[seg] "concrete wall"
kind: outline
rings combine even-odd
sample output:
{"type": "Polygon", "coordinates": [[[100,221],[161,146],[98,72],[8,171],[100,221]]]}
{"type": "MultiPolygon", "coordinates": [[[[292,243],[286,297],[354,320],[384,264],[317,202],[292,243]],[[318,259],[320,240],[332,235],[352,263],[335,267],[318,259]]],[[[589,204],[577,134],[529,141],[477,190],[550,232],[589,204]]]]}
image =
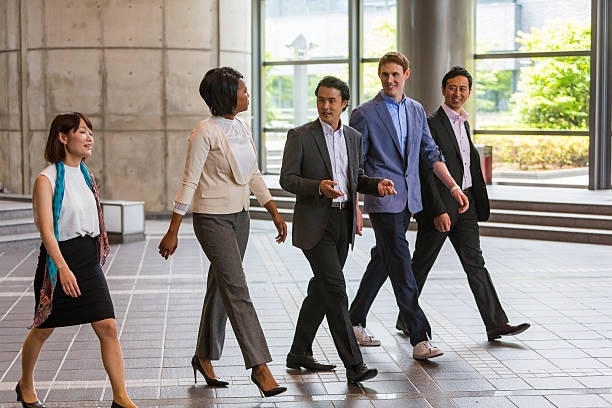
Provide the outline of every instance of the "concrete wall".
{"type": "Polygon", "coordinates": [[[94,172],[104,199],[146,200],[146,211],[159,212],[168,210],[180,185],[188,135],[197,121],[209,116],[209,110],[199,96],[198,86],[206,70],[221,64],[234,66],[250,79],[251,53],[251,0],[0,0],[0,180],[12,191],[30,194],[34,179],[45,165],[42,155],[50,123],[58,112],[77,110],[86,113],[93,121],[95,142],[94,153],[88,164],[94,172]]]}

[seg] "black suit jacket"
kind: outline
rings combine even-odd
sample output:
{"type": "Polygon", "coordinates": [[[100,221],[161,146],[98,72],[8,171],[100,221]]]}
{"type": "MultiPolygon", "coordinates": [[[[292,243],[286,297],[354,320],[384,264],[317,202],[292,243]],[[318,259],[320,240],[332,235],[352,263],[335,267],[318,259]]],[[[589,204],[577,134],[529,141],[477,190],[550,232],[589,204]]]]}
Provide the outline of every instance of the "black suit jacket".
{"type": "MultiPolygon", "coordinates": [[[[420,164],[420,173],[422,188],[422,197],[424,210],[416,215],[417,221],[431,221],[437,216],[447,212],[453,223],[458,213],[458,204],[444,184],[434,175],[432,170],[420,164]]],[[[459,145],[448,117],[441,106],[439,109],[428,116],[428,123],[433,139],[439,147],[445,158],[446,165],[455,182],[461,187],[463,178],[463,168],[459,145]]],[[[469,124],[466,120],[465,125],[470,147],[470,169],[472,180],[472,189],[473,201],[469,204],[476,207],[477,216],[479,221],[484,221],[488,219],[490,214],[490,205],[481,167],[480,157],[471,140],[469,124]]]]}
{"type": "MultiPolygon", "coordinates": [[[[296,195],[296,203],[294,208],[292,240],[294,246],[304,249],[311,249],[320,241],[326,228],[331,208],[331,199],[319,194],[319,185],[322,180],[333,180],[332,165],[321,124],[318,118],[314,121],[307,123],[288,132],[283,155],[280,179],[280,184],[283,189],[296,195]]],[[[364,174],[363,165],[362,142],[361,134],[351,127],[344,125],[343,130],[347,148],[348,164],[349,199],[353,208],[356,200],[357,192],[377,195],[380,178],[370,178],[364,174]]],[[[354,240],[356,224],[356,214],[353,210],[353,222],[351,244],[354,240]]]]}

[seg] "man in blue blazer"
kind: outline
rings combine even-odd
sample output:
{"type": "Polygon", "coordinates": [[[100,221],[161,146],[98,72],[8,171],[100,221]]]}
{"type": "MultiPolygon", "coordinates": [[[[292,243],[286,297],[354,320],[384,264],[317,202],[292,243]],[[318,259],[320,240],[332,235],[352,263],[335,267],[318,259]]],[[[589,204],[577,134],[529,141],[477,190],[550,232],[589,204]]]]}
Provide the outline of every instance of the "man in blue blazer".
{"type": "Polygon", "coordinates": [[[350,308],[350,315],[356,337],[360,345],[369,346],[380,345],[380,341],[367,335],[365,331],[367,313],[375,297],[386,278],[390,278],[402,319],[411,327],[410,336],[414,359],[434,358],[443,354],[441,350],[430,344],[431,329],[426,317],[418,303],[418,290],[412,270],[409,246],[405,236],[412,215],[422,210],[419,165],[420,159],[443,182],[459,205],[458,212],[463,214],[469,206],[468,200],[447,170],[443,157],[431,136],[423,106],[403,94],[404,82],[410,76],[409,60],[401,53],[389,52],[380,59],[378,69],[382,90],[375,97],[356,108],[351,114],[350,126],[362,133],[363,141],[364,169],[369,176],[390,179],[394,184],[397,195],[382,199],[372,196],[365,196],[364,211],[368,212],[376,238],[376,246],[371,249],[371,258],[350,308]]]}

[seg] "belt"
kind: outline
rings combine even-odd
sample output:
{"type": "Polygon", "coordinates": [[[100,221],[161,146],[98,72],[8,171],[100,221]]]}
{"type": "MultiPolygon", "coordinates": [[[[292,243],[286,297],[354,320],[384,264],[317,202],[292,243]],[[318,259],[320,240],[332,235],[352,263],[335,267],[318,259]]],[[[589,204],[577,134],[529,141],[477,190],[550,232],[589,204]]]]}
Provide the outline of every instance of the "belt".
{"type": "Polygon", "coordinates": [[[334,209],[345,209],[350,207],[350,201],[345,201],[343,202],[332,202],[330,207],[334,209]]]}
{"type": "Polygon", "coordinates": [[[466,195],[469,195],[467,194],[471,193],[472,188],[470,187],[467,188],[461,191],[466,195]]]}

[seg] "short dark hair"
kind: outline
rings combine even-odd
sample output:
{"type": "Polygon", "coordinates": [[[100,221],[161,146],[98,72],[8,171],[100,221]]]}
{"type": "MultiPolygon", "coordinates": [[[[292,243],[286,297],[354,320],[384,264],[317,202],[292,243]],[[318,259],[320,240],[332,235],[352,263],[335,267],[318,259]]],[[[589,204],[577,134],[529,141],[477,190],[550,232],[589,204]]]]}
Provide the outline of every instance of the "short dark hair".
{"type": "Polygon", "coordinates": [[[469,88],[471,91],[472,87],[472,78],[468,71],[464,68],[460,66],[454,66],[452,69],[445,74],[442,80],[442,88],[446,88],[447,81],[452,78],[459,76],[463,76],[467,78],[469,83],[469,88]]]}
{"type": "Polygon", "coordinates": [[[392,51],[388,52],[381,57],[378,64],[378,73],[380,73],[381,68],[383,64],[390,63],[394,63],[402,66],[403,72],[404,74],[409,68],[410,62],[408,58],[404,54],[397,52],[392,51]]]}
{"type": "MultiPolygon", "coordinates": [[[[350,101],[350,92],[348,84],[340,79],[336,77],[332,76],[326,76],[320,80],[315,90],[315,96],[319,97],[318,96],[318,92],[320,87],[334,88],[340,91],[341,95],[343,101],[350,101]]],[[[343,109],[343,112],[346,108],[346,105],[343,109]]]]}
{"type": "Polygon", "coordinates": [[[60,133],[68,134],[69,132],[78,130],[81,118],[85,122],[89,129],[94,130],[91,122],[84,113],[76,112],[65,112],[57,115],[52,122],[44,153],[44,158],[49,162],[54,163],[63,161],[65,158],[65,146],[60,142],[59,137],[60,133]]]}
{"type": "Polygon", "coordinates": [[[243,78],[242,74],[236,70],[230,67],[220,67],[209,70],[205,75],[200,84],[199,91],[201,96],[210,109],[213,116],[219,116],[233,114],[237,103],[237,93],[239,85],[239,81],[243,78]]]}

